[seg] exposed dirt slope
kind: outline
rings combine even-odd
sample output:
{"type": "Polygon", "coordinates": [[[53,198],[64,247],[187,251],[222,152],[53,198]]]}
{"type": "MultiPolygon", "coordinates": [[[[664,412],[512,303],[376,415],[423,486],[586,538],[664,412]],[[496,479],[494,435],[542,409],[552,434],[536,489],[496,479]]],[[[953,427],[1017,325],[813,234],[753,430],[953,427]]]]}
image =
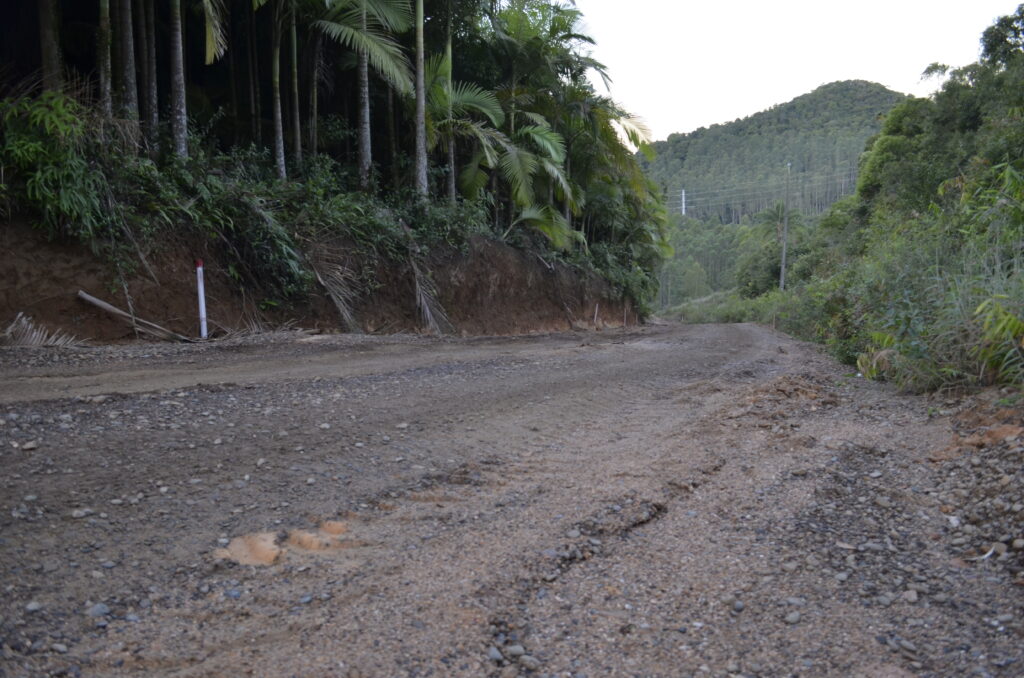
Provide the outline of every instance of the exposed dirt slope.
{"type": "MultiPolygon", "coordinates": [[[[150,254],[125,286],[116,283],[114,271],[82,247],[48,241],[25,225],[16,223],[0,227],[0,331],[21,311],[46,328],[63,330],[83,339],[106,341],[136,338],[128,326],[76,298],[79,289],[138,316],[193,338],[199,334],[194,260],[204,259],[210,329],[215,332],[245,328],[257,317],[271,324],[296,321],[300,326],[328,330],[343,328],[338,312],[322,288],[313,294],[308,303],[291,308],[258,310],[258,298],[242,295],[206,242],[193,247],[173,242],[150,254]]],[[[428,265],[441,301],[458,334],[515,334],[637,324],[636,314],[600,277],[476,236],[464,253],[454,251],[435,257],[428,265]]],[[[362,291],[356,299],[356,316],[365,331],[387,333],[416,331],[423,325],[417,311],[413,273],[407,266],[398,265],[375,272],[380,286],[362,291]]]]}
{"type": "MultiPolygon", "coordinates": [[[[758,326],[736,325],[649,328],[517,338],[438,341],[416,337],[289,336],[185,347],[138,345],[61,352],[0,350],[0,447],[6,475],[0,492],[1,644],[4,675],[165,676],[653,676],[1012,676],[1023,670],[1020,553],[1012,540],[986,559],[985,518],[971,523],[976,507],[947,501],[974,492],[968,471],[988,467],[988,443],[950,442],[951,403],[897,396],[887,387],[851,377],[813,348],[758,326]],[[945,486],[952,466],[959,469],[955,488],[945,486]]],[[[1000,457],[1024,452],[1020,436],[1008,429],[991,447],[1000,457]]],[[[964,441],[996,423],[959,418],[964,441]]],[[[1012,476],[1001,492],[1020,492],[1012,476]]],[[[1005,410],[999,426],[1020,412],[1005,410]]]]}

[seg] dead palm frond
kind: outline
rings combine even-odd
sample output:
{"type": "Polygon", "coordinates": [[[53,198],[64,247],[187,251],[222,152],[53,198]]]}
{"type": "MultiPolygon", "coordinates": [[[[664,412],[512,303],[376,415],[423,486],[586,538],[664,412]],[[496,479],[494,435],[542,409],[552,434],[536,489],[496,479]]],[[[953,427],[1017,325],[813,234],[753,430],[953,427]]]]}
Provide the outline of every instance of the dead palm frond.
{"type": "Polygon", "coordinates": [[[362,333],[362,329],[355,316],[354,307],[359,295],[359,276],[347,265],[347,258],[340,248],[332,247],[321,241],[310,240],[306,247],[306,258],[317,280],[324,288],[335,305],[341,317],[345,330],[352,333],[362,333]]]}
{"type": "Polygon", "coordinates": [[[415,255],[410,255],[409,263],[414,277],[416,304],[423,322],[427,329],[437,335],[450,334],[454,329],[443,307],[438,300],[438,291],[428,272],[424,271],[417,262],[415,255]]]}
{"type": "Polygon", "coordinates": [[[352,333],[362,333],[362,329],[355,317],[353,307],[358,295],[356,285],[358,281],[356,276],[351,270],[340,264],[322,264],[312,266],[316,278],[327,291],[339,312],[346,330],[352,333]]]}
{"type": "Polygon", "coordinates": [[[82,347],[85,343],[74,336],[61,331],[51,331],[34,324],[31,319],[19,312],[15,319],[0,336],[0,345],[26,347],[82,347]]]}

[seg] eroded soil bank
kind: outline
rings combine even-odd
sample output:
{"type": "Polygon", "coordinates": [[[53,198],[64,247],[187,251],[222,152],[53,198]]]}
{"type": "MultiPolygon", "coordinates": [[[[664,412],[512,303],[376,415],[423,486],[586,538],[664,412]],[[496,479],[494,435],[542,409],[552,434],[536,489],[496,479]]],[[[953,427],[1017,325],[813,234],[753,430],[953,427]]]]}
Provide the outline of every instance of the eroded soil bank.
{"type": "MultiPolygon", "coordinates": [[[[189,338],[199,336],[195,259],[203,259],[210,331],[218,333],[248,328],[257,321],[270,328],[291,321],[302,327],[326,331],[346,329],[338,311],[325,289],[315,284],[308,302],[283,308],[270,305],[256,293],[242,294],[208,244],[168,243],[139,263],[125,285],[116,282],[115,270],[80,246],[47,241],[40,233],[19,222],[0,227],[0,331],[21,312],[48,330],[62,330],[82,339],[104,342],[137,338],[129,326],[77,298],[78,289],[189,338]]],[[[636,311],[600,277],[482,237],[473,237],[464,251],[453,250],[439,254],[421,265],[436,285],[439,301],[458,335],[503,335],[636,325],[636,311]]],[[[415,278],[410,265],[399,263],[381,267],[372,273],[373,283],[354,283],[353,312],[362,330],[373,333],[417,332],[424,325],[417,306],[415,278]]],[[[346,264],[357,273],[366,264],[353,257],[346,264]]]]}
{"type": "Polygon", "coordinates": [[[954,400],[899,396],[886,386],[857,379],[810,346],[754,325],[672,326],[511,338],[461,339],[283,334],[203,345],[134,345],[74,350],[0,349],[0,453],[5,472],[0,491],[0,673],[10,676],[572,676],[1015,676],[1024,671],[1021,569],[1021,411],[1011,392],[954,400]]]}

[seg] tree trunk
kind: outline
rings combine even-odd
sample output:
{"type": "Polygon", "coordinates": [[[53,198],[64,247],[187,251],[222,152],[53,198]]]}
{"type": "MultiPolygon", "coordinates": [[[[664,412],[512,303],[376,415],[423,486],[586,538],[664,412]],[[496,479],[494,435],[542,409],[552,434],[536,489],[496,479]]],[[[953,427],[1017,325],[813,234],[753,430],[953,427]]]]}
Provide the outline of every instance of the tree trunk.
{"type": "Polygon", "coordinates": [[[122,117],[131,121],[139,121],[139,112],[134,50],[134,41],[132,11],[132,0],[121,0],[118,14],[119,26],[118,30],[121,47],[121,93],[122,117]]]}
{"type": "Polygon", "coordinates": [[[144,0],[146,43],[145,69],[148,80],[145,91],[145,98],[147,102],[147,123],[151,155],[155,156],[158,152],[159,138],[159,111],[158,88],[157,47],[155,12],[156,14],[155,0],[144,0]]]}
{"type": "Polygon", "coordinates": [[[171,40],[170,53],[171,75],[171,108],[172,146],[174,155],[180,158],[188,158],[187,125],[187,116],[182,35],[182,25],[180,7],[180,0],[170,0],[170,36],[171,40]]]}
{"type": "Polygon", "coordinates": [[[249,76],[252,130],[253,137],[257,144],[261,144],[262,138],[261,96],[259,84],[259,70],[258,55],[256,49],[256,44],[258,37],[258,27],[256,21],[255,12],[251,4],[247,2],[249,9],[249,34],[248,44],[249,76]]]}
{"type": "Polygon", "coordinates": [[[290,22],[291,52],[291,91],[293,128],[294,160],[298,167],[302,162],[302,145],[299,92],[298,61],[298,54],[295,0],[291,0],[290,22]]]}
{"type": "Polygon", "coordinates": [[[58,33],[58,24],[56,0],[39,0],[38,5],[43,86],[45,90],[60,90],[62,86],[62,67],[58,33]]]}
{"type": "Polygon", "coordinates": [[[310,83],[309,128],[309,153],[315,156],[318,151],[318,91],[320,63],[322,59],[323,41],[322,33],[316,31],[313,37],[313,51],[310,83]]]}
{"type": "MultiPolygon", "coordinates": [[[[366,191],[370,190],[372,163],[371,126],[369,92],[368,56],[363,50],[358,56],[359,117],[358,140],[358,159],[359,185],[361,190],[366,191]]],[[[361,30],[365,34],[367,30],[367,26],[365,0],[361,0],[361,30]]]]}
{"type": "Polygon", "coordinates": [[[113,109],[111,79],[111,37],[110,14],[110,0],[99,0],[99,23],[97,37],[97,64],[99,73],[100,103],[102,117],[106,120],[113,118],[113,109]]]}
{"type": "Polygon", "coordinates": [[[415,191],[422,198],[426,198],[428,194],[425,110],[424,42],[424,15],[423,0],[416,0],[416,62],[415,87],[416,91],[415,126],[415,191]]]}
{"type": "Polygon", "coordinates": [[[457,201],[456,172],[456,163],[455,140],[453,137],[448,140],[448,147],[447,151],[448,157],[447,190],[448,197],[450,205],[455,205],[457,201]]]}
{"type": "Polygon", "coordinates": [[[400,170],[398,163],[398,136],[394,100],[394,91],[390,86],[387,90],[387,117],[388,139],[389,158],[392,178],[392,185],[396,187],[400,185],[401,181],[400,170]]]}
{"type": "Polygon", "coordinates": [[[283,180],[287,178],[285,158],[280,84],[281,23],[278,17],[274,17],[272,32],[272,62],[271,66],[272,106],[274,133],[274,151],[275,165],[278,177],[283,180]]]}
{"type": "Polygon", "coordinates": [[[155,93],[155,74],[151,73],[149,67],[149,56],[151,49],[149,41],[150,36],[147,27],[147,6],[152,0],[135,0],[133,10],[137,52],[135,57],[139,67],[141,97],[139,102],[142,113],[143,129],[147,147],[151,155],[156,151],[156,125],[154,121],[157,115],[156,104],[150,96],[151,89],[155,93]]]}
{"type": "MultiPolygon", "coordinates": [[[[446,81],[446,87],[448,96],[447,109],[447,115],[449,120],[453,118],[452,99],[453,74],[452,33],[452,2],[448,0],[447,5],[446,48],[446,60],[447,64],[446,81]]],[[[448,140],[448,162],[447,191],[450,204],[454,206],[457,202],[456,179],[456,160],[454,131],[452,131],[448,140]]]]}

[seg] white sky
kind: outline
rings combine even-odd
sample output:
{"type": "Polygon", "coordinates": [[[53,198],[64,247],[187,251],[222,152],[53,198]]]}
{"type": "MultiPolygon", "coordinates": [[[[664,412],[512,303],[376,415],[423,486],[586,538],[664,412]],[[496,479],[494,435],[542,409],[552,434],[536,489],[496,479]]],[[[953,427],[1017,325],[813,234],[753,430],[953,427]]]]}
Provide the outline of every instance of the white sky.
{"type": "Polygon", "coordinates": [[[858,79],[877,82],[897,91],[925,97],[937,88],[938,81],[920,81],[921,72],[933,61],[959,67],[978,60],[980,34],[999,16],[1013,14],[1021,0],[654,0],[575,0],[584,17],[584,31],[597,41],[593,56],[608,67],[614,99],[632,113],[643,117],[658,141],[668,135],[741,118],[785,102],[832,81],[858,79]]]}

